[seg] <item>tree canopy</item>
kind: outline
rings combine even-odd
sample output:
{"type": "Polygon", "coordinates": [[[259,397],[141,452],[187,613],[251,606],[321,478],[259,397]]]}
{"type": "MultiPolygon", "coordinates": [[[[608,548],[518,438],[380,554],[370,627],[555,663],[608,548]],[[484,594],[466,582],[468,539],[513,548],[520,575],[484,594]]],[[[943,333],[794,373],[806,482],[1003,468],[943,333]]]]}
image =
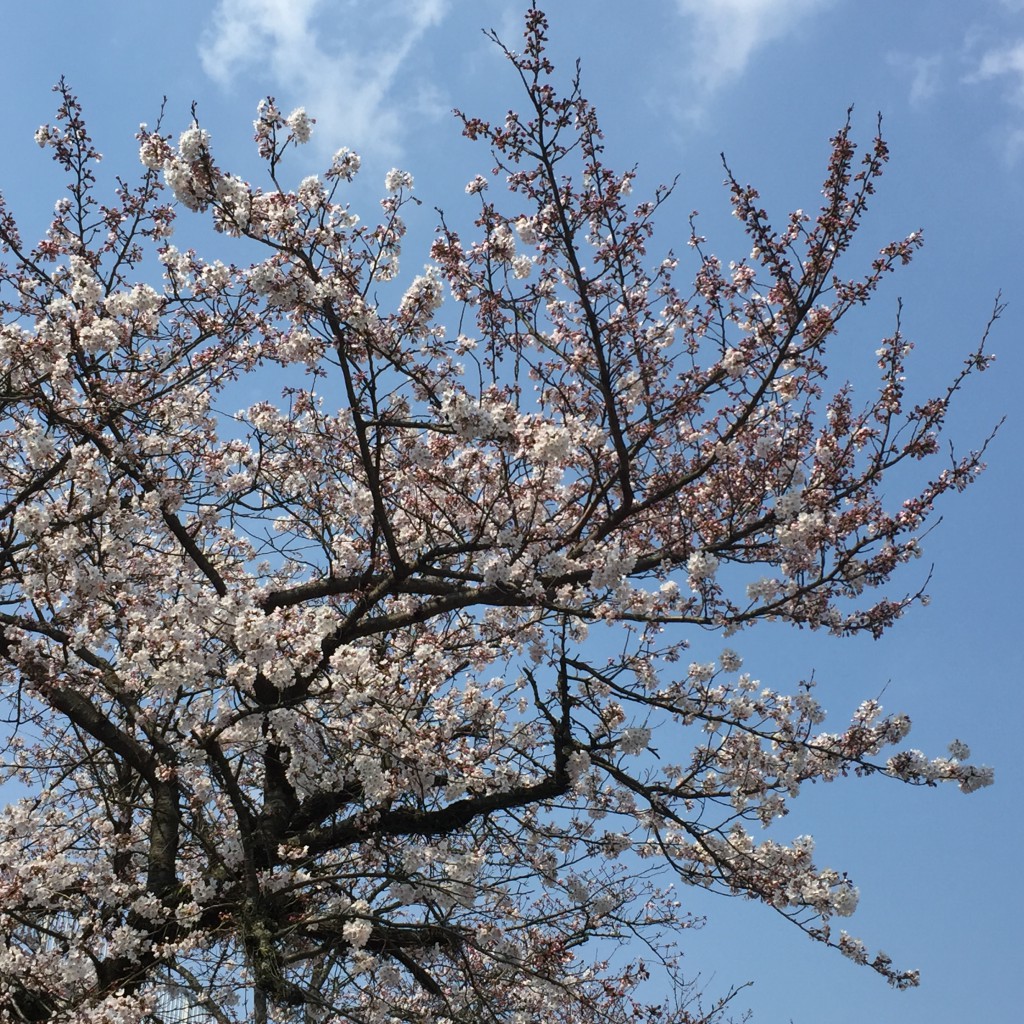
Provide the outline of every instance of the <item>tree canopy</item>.
{"type": "Polygon", "coordinates": [[[901,988],[917,978],[836,926],[858,903],[852,880],[815,864],[812,839],[759,838],[807,782],[851,774],[973,790],[992,780],[959,742],[938,758],[902,746],[910,721],[866,699],[848,724],[828,732],[811,681],[786,694],[760,685],[729,646],[705,663],[687,653],[696,630],[731,636],[768,619],[842,635],[883,633],[923,596],[921,573],[905,572],[938,498],[975,478],[983,450],[937,459],[950,400],[989,360],[980,344],[943,392],[916,404],[906,397],[907,342],[899,327],[868,350],[879,384],[867,399],[825,373],[840,327],[921,244],[916,233],[887,245],[861,270],[848,269],[850,247],[889,155],[880,133],[858,152],[849,121],[834,136],[818,209],[772,225],[755,189],[728,175],[732,205],[751,249],[725,264],[692,226],[683,256],[657,248],[653,221],[672,188],[634,198],[635,171],[606,167],[598,119],[575,74],[563,94],[545,52],[546,18],[532,7],[521,53],[501,47],[522,88],[524,110],[493,122],[460,113],[463,134],[487,147],[494,170],[464,185],[476,224],[470,232],[442,215],[425,270],[411,280],[399,264],[413,175],[391,170],[377,223],[360,221],[345,199],[360,157],[342,148],[324,173],[287,185],[287,155],[314,130],[311,116],[263,102],[254,126],[264,185],[223,170],[198,119],[179,135],[140,129],[141,176],[102,201],[94,150],[77,97],[61,83],[57,118],[36,135],[70,180],[43,241],[30,247],[0,206],[0,505],[0,694],[7,713],[5,771],[25,792],[0,823],[0,1022],[79,1022],[203,1020],[403,1022],[708,1021],[726,1006],[691,1001],[673,946],[691,922],[680,884],[751,897],[901,988]],[[185,214],[207,216],[238,264],[174,247],[174,222],[185,214]],[[679,982],[678,1001],[652,1006],[641,985],[655,964],[679,982]],[[611,955],[627,939],[638,959],[611,955]]]}

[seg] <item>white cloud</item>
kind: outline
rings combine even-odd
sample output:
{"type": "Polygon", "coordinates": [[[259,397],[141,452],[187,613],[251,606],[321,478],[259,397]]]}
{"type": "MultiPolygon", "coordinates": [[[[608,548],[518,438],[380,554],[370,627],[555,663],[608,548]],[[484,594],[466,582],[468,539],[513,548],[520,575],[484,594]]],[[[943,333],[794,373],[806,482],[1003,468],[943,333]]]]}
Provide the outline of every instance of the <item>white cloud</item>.
{"type": "Polygon", "coordinates": [[[1016,103],[1024,106],[1024,41],[1019,41],[1009,46],[992,49],[983,54],[974,72],[965,80],[972,83],[995,79],[1009,80],[1010,98],[1016,103]]]}
{"type": "Polygon", "coordinates": [[[328,152],[344,145],[392,158],[397,153],[407,117],[417,114],[416,105],[427,101],[428,92],[400,79],[400,73],[419,39],[445,16],[448,0],[380,0],[373,4],[316,0],[219,0],[199,48],[203,68],[212,78],[228,88],[244,77],[252,77],[263,91],[285,94],[281,101],[303,105],[318,119],[315,140],[328,152]],[[395,92],[399,85],[403,94],[396,99],[395,92]]]}
{"type": "MultiPolygon", "coordinates": [[[[1005,86],[1004,100],[1018,108],[1024,108],[1024,39],[1005,46],[990,48],[976,61],[975,70],[964,78],[965,83],[974,84],[994,81],[1005,86]]],[[[1016,163],[1024,154],[1024,127],[1020,123],[1018,114],[1002,127],[1001,146],[1004,156],[1009,163],[1016,163]]]]}
{"type": "Polygon", "coordinates": [[[940,54],[913,56],[905,53],[894,52],[887,55],[887,63],[898,72],[910,78],[909,101],[911,106],[918,107],[930,100],[939,92],[942,86],[942,72],[945,58],[940,54]]]}
{"type": "Polygon", "coordinates": [[[686,31],[693,60],[688,75],[701,92],[706,96],[742,75],[758,50],[792,32],[802,20],[831,4],[834,0],[676,0],[677,9],[690,23],[686,31]]]}
{"type": "Polygon", "coordinates": [[[911,60],[912,77],[909,100],[912,105],[922,104],[937,93],[940,83],[940,69],[942,62],[941,56],[924,57],[920,56],[911,60]]]}

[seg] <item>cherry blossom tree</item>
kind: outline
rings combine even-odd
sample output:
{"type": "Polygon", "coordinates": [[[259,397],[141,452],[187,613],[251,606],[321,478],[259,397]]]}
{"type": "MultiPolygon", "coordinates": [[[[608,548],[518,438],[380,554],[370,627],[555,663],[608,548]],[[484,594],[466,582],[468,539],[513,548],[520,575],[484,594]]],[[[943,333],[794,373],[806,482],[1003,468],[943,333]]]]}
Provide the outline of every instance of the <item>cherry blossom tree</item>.
{"type": "Polygon", "coordinates": [[[443,216],[422,275],[398,269],[414,178],[390,171],[378,223],[360,222],[345,200],[360,157],[342,148],[324,173],[287,187],[286,155],[310,137],[312,118],[263,102],[255,124],[263,187],[222,169],[205,128],[139,130],[142,176],[102,203],[94,149],[77,100],[62,82],[56,120],[36,135],[70,180],[44,240],[30,248],[2,207],[0,682],[7,718],[4,772],[22,794],[0,821],[0,1022],[115,1022],[197,1020],[404,1022],[709,1021],[729,1002],[701,1006],[679,972],[676,943],[689,933],[686,886],[745,896],[764,903],[810,935],[904,987],[917,979],[834,924],[854,912],[858,891],[844,874],[816,867],[812,839],[763,834],[807,782],[851,774],[973,790],[992,780],[957,741],[939,758],[901,747],[910,720],[865,700],[849,723],[828,732],[811,682],[780,693],[744,673],[738,653],[708,642],[774,619],[839,635],[880,634],[923,597],[921,572],[905,571],[909,593],[894,585],[939,497],[972,482],[985,447],[940,465],[938,439],[955,393],[990,360],[979,346],[943,392],[915,405],[904,391],[909,344],[899,329],[870,348],[879,383],[866,400],[825,375],[839,327],[922,242],[917,232],[886,246],[862,271],[847,270],[849,250],[888,157],[880,135],[858,154],[848,122],[833,138],[819,209],[772,226],[755,190],[728,174],[732,205],[751,247],[736,263],[721,263],[694,229],[682,256],[654,249],[653,219],[672,189],[633,199],[634,172],[606,167],[597,118],[574,77],[563,95],[545,52],[545,16],[530,9],[522,53],[501,48],[522,85],[525,110],[493,123],[460,113],[463,134],[484,144],[492,171],[465,186],[476,223],[468,231],[443,216]],[[172,229],[183,212],[212,218],[211,248],[240,258],[226,263],[174,247],[172,229]],[[648,1006],[641,984],[655,967],[678,983],[676,1002],[648,1006]]]}

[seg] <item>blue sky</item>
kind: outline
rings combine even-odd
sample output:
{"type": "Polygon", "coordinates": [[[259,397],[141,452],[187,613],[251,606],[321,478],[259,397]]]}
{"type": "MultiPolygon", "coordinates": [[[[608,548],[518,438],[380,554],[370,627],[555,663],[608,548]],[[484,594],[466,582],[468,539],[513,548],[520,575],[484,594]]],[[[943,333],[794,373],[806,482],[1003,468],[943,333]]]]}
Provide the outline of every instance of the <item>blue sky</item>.
{"type": "MultiPolygon", "coordinates": [[[[951,435],[965,448],[979,443],[1002,414],[1008,417],[989,454],[990,469],[970,492],[946,503],[941,524],[925,541],[925,560],[903,576],[906,589],[916,589],[933,562],[932,606],[916,610],[883,641],[836,641],[783,629],[754,631],[737,639],[748,669],[779,689],[815,671],[824,704],[840,719],[867,696],[912,716],[911,743],[937,756],[954,736],[971,744],[976,760],[996,766],[997,786],[966,798],[956,791],[914,791],[883,780],[849,781],[806,791],[781,831],[816,834],[821,862],[851,872],[863,896],[850,930],[924,976],[919,991],[892,993],[876,975],[814,945],[764,907],[684,893],[710,921],[703,932],[685,936],[688,961],[715,992],[734,982],[755,981],[739,998],[765,1022],[914,1024],[1017,1019],[1024,954],[1020,939],[1024,782],[1017,729],[1024,720],[1020,581],[1024,572],[1020,533],[1024,295],[1019,245],[1024,231],[1024,0],[886,2],[882,0],[549,0],[553,54],[566,72],[582,57],[585,90],[601,112],[612,166],[640,165],[637,193],[680,174],[675,198],[662,212],[659,245],[685,251],[687,214],[697,208],[711,248],[727,259],[744,254],[721,184],[723,150],[738,178],[756,183],[778,220],[792,207],[814,208],[830,137],[853,103],[856,133],[867,142],[881,110],[893,158],[863,232],[873,247],[920,227],[926,249],[843,334],[840,376],[892,329],[897,297],[904,299],[904,330],[917,346],[910,373],[922,396],[951,377],[983,328],[998,289],[1009,305],[991,340],[999,362],[962,397],[951,435]]],[[[479,29],[492,27],[516,45],[522,4],[496,0],[182,0],[173,5],[106,0],[92,3],[7,4],[0,79],[6,100],[0,186],[29,235],[44,225],[61,183],[31,139],[36,126],[53,117],[52,84],[63,74],[82,98],[108,173],[135,174],[137,124],[154,121],[166,95],[168,130],[184,129],[194,99],[222,164],[250,177],[258,171],[249,138],[256,101],[271,92],[286,111],[302,104],[319,119],[314,140],[292,167],[296,183],[344,144],[364,154],[364,174],[352,201],[371,215],[385,172],[395,164],[413,171],[423,205],[406,249],[406,273],[418,273],[438,208],[461,211],[465,181],[490,166],[486,153],[460,139],[451,106],[492,118],[520,102],[512,74],[479,29]]]]}

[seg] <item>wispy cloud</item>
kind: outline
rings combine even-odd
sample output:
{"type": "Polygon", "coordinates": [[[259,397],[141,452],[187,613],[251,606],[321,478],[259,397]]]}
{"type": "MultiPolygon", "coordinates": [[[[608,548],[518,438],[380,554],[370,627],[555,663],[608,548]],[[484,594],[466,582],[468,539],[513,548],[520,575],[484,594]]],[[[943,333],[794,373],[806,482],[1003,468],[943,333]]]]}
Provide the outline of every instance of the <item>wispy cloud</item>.
{"type": "Polygon", "coordinates": [[[945,62],[943,54],[921,55],[912,55],[901,52],[892,52],[887,55],[887,63],[898,73],[910,79],[909,102],[913,107],[920,107],[933,98],[942,88],[942,74],[945,62]]]}
{"type": "MultiPolygon", "coordinates": [[[[1002,85],[1004,90],[1004,100],[1020,110],[1024,108],[1024,39],[1008,44],[989,48],[977,59],[974,70],[963,79],[967,84],[996,82],[1002,85]]],[[[1002,133],[1002,146],[1006,159],[1013,164],[1024,155],[1024,129],[1018,112],[1005,127],[1002,133]]]]}
{"type": "Polygon", "coordinates": [[[982,55],[974,72],[967,76],[966,81],[973,83],[989,80],[998,79],[1007,84],[1009,98],[1016,104],[1024,106],[1024,39],[1007,46],[990,49],[982,55]]]}
{"type": "Polygon", "coordinates": [[[676,6],[688,23],[686,30],[692,62],[687,74],[704,100],[715,91],[742,75],[759,50],[794,31],[807,18],[829,6],[834,0],[676,0],[676,6]]]}
{"type": "Polygon", "coordinates": [[[204,71],[227,88],[242,81],[304,105],[318,120],[317,139],[326,150],[346,145],[386,157],[396,156],[408,118],[423,112],[415,107],[429,104],[429,89],[403,86],[401,103],[394,102],[394,90],[411,51],[429,29],[443,20],[448,0],[381,0],[374,4],[312,0],[219,0],[199,46],[204,71]]]}

